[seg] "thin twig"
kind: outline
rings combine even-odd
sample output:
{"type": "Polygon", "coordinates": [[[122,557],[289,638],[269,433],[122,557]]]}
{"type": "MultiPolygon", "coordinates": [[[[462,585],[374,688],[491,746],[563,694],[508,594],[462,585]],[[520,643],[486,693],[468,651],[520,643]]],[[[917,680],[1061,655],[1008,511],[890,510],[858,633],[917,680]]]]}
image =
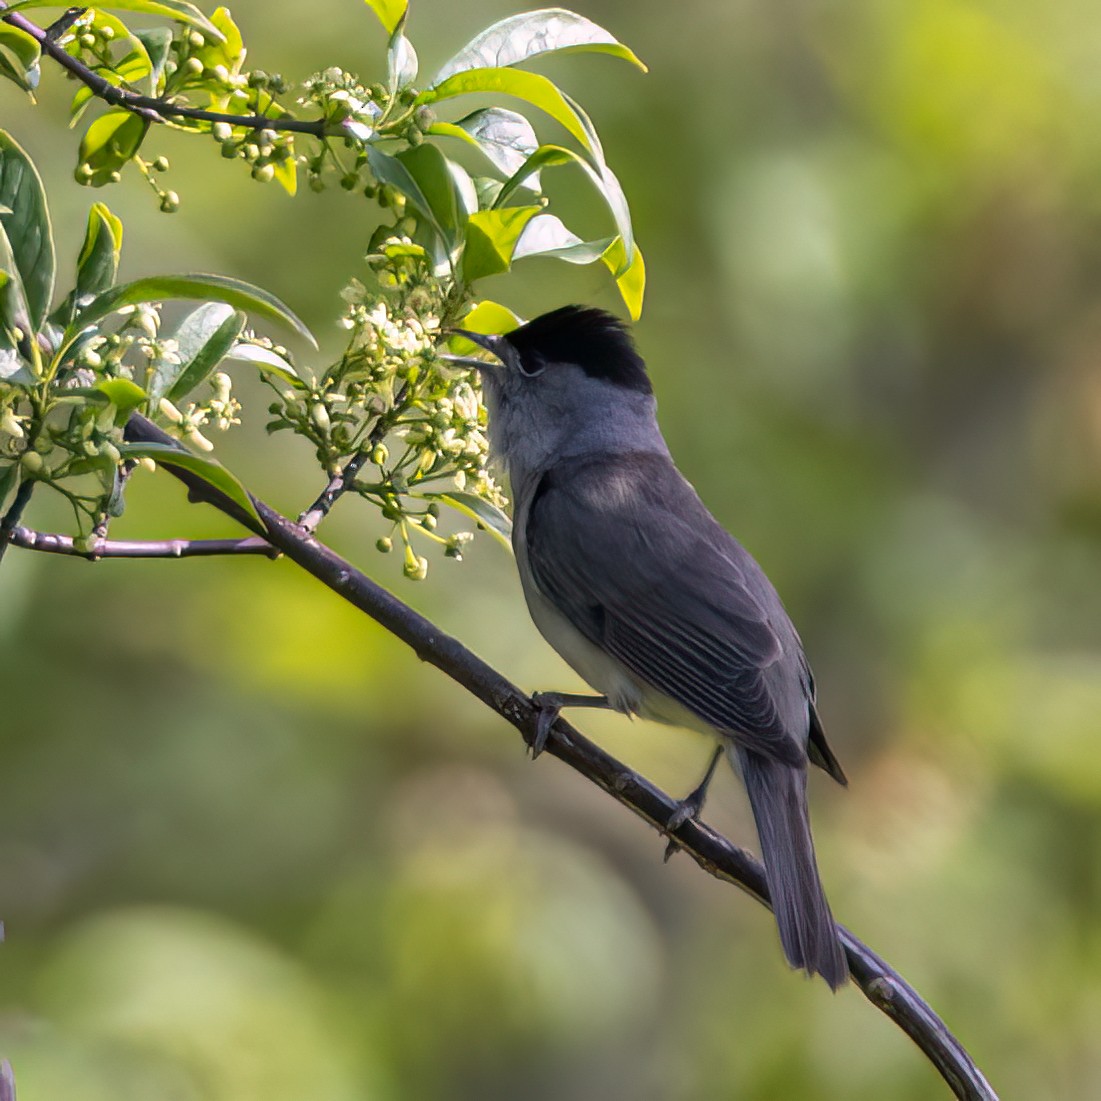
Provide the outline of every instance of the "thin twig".
{"type": "MultiPolygon", "coordinates": [[[[391,427],[392,411],[390,416],[380,416],[360,450],[348,460],[343,469],[334,475],[310,508],[299,516],[298,525],[306,532],[313,534],[340,497],[352,487],[360,469],[367,461],[374,449],[384,438],[391,427]]],[[[394,394],[392,405],[395,409],[400,405],[407,388],[407,382],[403,382],[394,394]]]]}
{"type": "Polygon", "coordinates": [[[298,520],[299,527],[305,532],[312,534],[327,515],[340,497],[351,488],[359,471],[370,457],[370,450],[364,450],[357,453],[350,458],[342,469],[335,474],[309,509],[302,513],[298,520]]]}
{"type": "Polygon", "coordinates": [[[237,539],[218,539],[196,540],[182,538],[157,541],[128,541],[97,538],[86,548],[76,548],[73,537],[57,534],[40,532],[23,527],[15,527],[11,535],[10,544],[21,548],[47,553],[81,557],[92,561],[110,558],[179,558],[236,555],[263,555],[271,559],[279,558],[280,552],[259,536],[237,539]]]}
{"type": "Polygon", "coordinates": [[[35,484],[34,480],[26,480],[21,483],[11,507],[0,521],[0,560],[2,560],[12,539],[13,533],[33,493],[35,484]]]}
{"type": "MultiPolygon", "coordinates": [[[[159,98],[146,96],[118,87],[90,69],[49,37],[48,32],[17,12],[11,12],[0,17],[5,22],[27,33],[39,43],[42,51],[84,84],[98,97],[110,105],[124,109],[148,121],[161,123],[170,117],[215,123],[222,122],[252,130],[270,129],[277,131],[309,134],[319,138],[325,137],[329,130],[325,119],[301,120],[284,117],[274,118],[263,115],[244,116],[184,106],[159,98]]],[[[0,10],[7,6],[0,1],[0,10]]]]}
{"type": "MultiPolygon", "coordinates": [[[[513,725],[530,745],[537,733],[539,710],[523,692],[454,638],[447,635],[298,526],[259,500],[252,498],[272,545],[340,596],[361,610],[513,725]]],[[[849,931],[839,926],[853,979],[868,999],[911,1037],[961,1101],[997,1101],[997,1095],[961,1043],[907,981],[849,931]]],[[[662,833],[681,804],[599,748],[560,718],[551,730],[546,749],[662,833]]],[[[749,853],[699,821],[689,819],[672,832],[678,843],[705,871],[740,888],[766,906],[770,905],[763,866],[749,853]]],[[[149,421],[135,414],[126,425],[128,439],[179,445],[149,421]]],[[[190,487],[194,497],[196,475],[171,465],[171,458],[159,458],[157,462],[190,487]]],[[[202,498],[231,513],[233,504],[208,487],[202,498]]]]}

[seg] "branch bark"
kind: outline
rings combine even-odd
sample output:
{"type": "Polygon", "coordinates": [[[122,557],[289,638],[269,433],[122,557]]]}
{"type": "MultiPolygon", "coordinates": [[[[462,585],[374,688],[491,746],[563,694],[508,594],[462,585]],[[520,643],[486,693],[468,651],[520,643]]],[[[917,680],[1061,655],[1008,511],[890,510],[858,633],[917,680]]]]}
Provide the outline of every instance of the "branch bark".
{"type": "Polygon", "coordinates": [[[11,531],[10,544],[28,550],[79,557],[94,561],[107,558],[178,558],[238,555],[262,555],[272,559],[279,557],[280,552],[259,536],[239,539],[218,539],[194,540],[183,538],[155,541],[129,541],[98,538],[86,548],[76,548],[73,537],[57,534],[40,532],[20,526],[11,531]]]}
{"type": "MultiPolygon", "coordinates": [[[[529,697],[457,640],[449,636],[286,517],[253,496],[253,502],[265,526],[269,544],[373,619],[515,727],[530,746],[536,735],[539,712],[529,697]]],[[[965,1048],[908,982],[845,927],[839,926],[853,980],[867,998],[913,1040],[961,1101],[998,1101],[997,1095],[965,1048]]],[[[559,718],[552,729],[545,750],[574,769],[664,835],[667,825],[680,803],[595,745],[570,724],[559,718]]],[[[743,890],[765,906],[771,906],[762,865],[749,853],[698,820],[688,820],[671,833],[680,847],[706,872],[743,890]]],[[[158,462],[189,487],[191,499],[205,501],[236,517],[240,510],[195,475],[163,459],[158,462]]],[[[125,430],[130,440],[180,445],[145,418],[134,415],[125,430]]]]}
{"type": "Polygon", "coordinates": [[[24,511],[33,493],[35,484],[32,480],[28,480],[21,483],[11,506],[8,511],[0,520],[0,560],[2,560],[8,547],[13,540],[13,535],[24,511]]]}
{"type": "MultiPolygon", "coordinates": [[[[299,120],[283,116],[277,119],[261,115],[243,116],[178,105],[168,100],[140,95],[112,84],[71,55],[51,37],[48,31],[27,19],[20,12],[11,12],[1,17],[4,22],[25,32],[39,43],[42,53],[52,59],[108,104],[128,111],[151,122],[163,122],[169,117],[211,122],[224,122],[252,130],[271,129],[277,131],[304,133],[320,138],[326,135],[328,128],[325,119],[299,120]]],[[[0,11],[7,6],[0,2],[0,11]]]]}

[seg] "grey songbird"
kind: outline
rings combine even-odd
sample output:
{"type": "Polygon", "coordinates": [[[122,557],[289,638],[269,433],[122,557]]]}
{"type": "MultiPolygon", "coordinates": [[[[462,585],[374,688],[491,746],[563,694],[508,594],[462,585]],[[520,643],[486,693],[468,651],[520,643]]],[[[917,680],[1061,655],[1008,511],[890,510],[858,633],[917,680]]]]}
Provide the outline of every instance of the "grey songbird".
{"type": "Polygon", "coordinates": [[[846,960],[817,870],[805,799],[808,759],[844,784],[846,779],[824,736],[815,707],[814,683],[800,640],[773,586],[750,554],[720,526],[675,466],[656,420],[656,406],[646,368],[623,324],[602,310],[571,306],[546,314],[501,337],[461,332],[495,357],[495,362],[449,357],[480,367],[488,413],[490,447],[509,475],[514,503],[513,541],[522,586],[532,618],[544,637],[602,697],[547,693],[535,697],[542,710],[537,750],[563,706],[598,706],[703,731],[717,738],[720,746],[700,787],[685,802],[678,823],[699,812],[714,765],[723,752],[746,783],[783,948],[790,965],[820,975],[835,990],[849,977],[846,960]]]}

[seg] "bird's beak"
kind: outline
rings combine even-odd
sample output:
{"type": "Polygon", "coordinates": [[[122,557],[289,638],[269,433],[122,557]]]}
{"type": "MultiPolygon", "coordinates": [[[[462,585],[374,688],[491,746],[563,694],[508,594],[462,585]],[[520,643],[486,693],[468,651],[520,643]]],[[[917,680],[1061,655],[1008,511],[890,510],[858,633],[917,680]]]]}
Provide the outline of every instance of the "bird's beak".
{"type": "MultiPolygon", "coordinates": [[[[448,336],[460,336],[486,350],[498,360],[501,365],[507,365],[509,361],[508,354],[511,349],[500,335],[476,333],[468,330],[453,328],[446,330],[448,336]]],[[[469,366],[482,369],[499,365],[485,360],[468,356],[459,356],[446,353],[438,353],[439,358],[454,364],[469,366]]]]}

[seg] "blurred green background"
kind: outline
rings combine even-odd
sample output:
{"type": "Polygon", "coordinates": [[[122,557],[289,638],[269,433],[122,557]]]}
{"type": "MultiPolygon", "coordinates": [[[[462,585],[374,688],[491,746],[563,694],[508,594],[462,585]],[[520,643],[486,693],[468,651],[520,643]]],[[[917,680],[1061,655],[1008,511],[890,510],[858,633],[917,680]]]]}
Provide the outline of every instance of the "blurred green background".
{"type": "MultiPolygon", "coordinates": [[[[819,681],[822,713],[852,787],[811,781],[818,854],[835,913],[914,982],[962,1038],[1006,1099],[1101,1097],[1101,179],[1101,26],[1086,0],[843,0],[653,4],[591,0],[579,9],[625,40],[652,66],[648,77],[605,57],[564,57],[544,67],[589,108],[633,205],[651,282],[637,341],[650,364],[671,449],[712,508],[766,566],[800,626],[819,681]]],[[[769,914],[680,857],[663,866],[658,836],[551,758],[529,763],[514,732],[290,564],[253,560],[89,564],[12,550],[0,569],[0,986],[0,1051],[14,1062],[22,1101],[428,1101],[460,1099],[927,1099],[948,1093],[912,1046],[852,988],[835,995],[786,971],[769,914]]],[[[338,288],[357,271],[376,208],[337,189],[292,201],[201,143],[158,133],[145,148],[170,155],[182,210],[166,218],[136,175],[95,195],[71,183],[77,141],[64,130],[70,86],[50,70],[36,111],[4,84],[0,120],[39,160],[64,256],[75,257],[88,203],[102,197],[126,222],[124,276],[188,268],[232,273],[278,292],[337,351],[338,288]]],[[[520,683],[533,689],[581,687],[530,626],[508,556],[487,538],[459,565],[439,559],[421,586],[372,550],[376,520],[347,500],[322,530],[327,539],[520,683]]],[[[386,39],[366,6],[351,0],[278,5],[251,0],[232,5],[256,66],[298,78],[334,63],[377,79],[386,39]]],[[[292,514],[321,486],[305,446],[262,435],[262,401],[219,453],[256,493],[292,514]]],[[[697,736],[596,714],[580,724],[611,751],[674,793],[694,783],[709,749],[697,736]]],[[[530,315],[572,300],[616,304],[605,272],[533,261],[482,289],[530,315]]],[[[137,478],[119,537],[231,532],[161,474],[137,478]]],[[[484,25],[517,10],[507,2],[418,0],[409,28],[427,74],[484,25]]],[[[720,776],[706,815],[719,830],[756,847],[740,787],[720,776]]],[[[555,185],[566,209],[598,226],[598,203],[565,171],[555,185]]],[[[28,519],[48,530],[65,516],[43,500],[28,519]]]]}

